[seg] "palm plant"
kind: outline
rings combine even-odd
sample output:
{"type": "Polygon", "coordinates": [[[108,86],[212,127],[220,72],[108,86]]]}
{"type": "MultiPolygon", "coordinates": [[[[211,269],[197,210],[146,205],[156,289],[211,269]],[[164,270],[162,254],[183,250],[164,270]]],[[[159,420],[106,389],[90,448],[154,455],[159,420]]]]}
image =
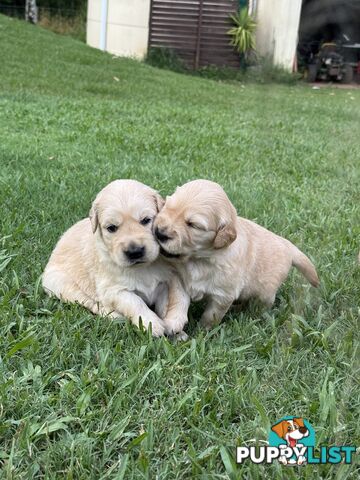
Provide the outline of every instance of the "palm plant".
{"type": "Polygon", "coordinates": [[[256,46],[255,38],[256,22],[253,18],[249,13],[247,7],[243,7],[238,13],[234,15],[230,15],[230,18],[233,23],[233,27],[226,33],[232,37],[230,43],[230,44],[235,47],[238,52],[243,55],[247,59],[250,54],[254,54],[256,46]]]}

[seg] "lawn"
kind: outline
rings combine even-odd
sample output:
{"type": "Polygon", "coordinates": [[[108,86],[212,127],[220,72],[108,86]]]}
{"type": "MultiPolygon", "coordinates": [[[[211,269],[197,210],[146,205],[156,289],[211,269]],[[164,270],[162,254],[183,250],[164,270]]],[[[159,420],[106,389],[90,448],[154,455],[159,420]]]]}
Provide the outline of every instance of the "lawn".
{"type": "Polygon", "coordinates": [[[288,86],[222,83],[164,71],[130,60],[116,58],[92,49],[75,40],[0,16],[0,202],[1,206],[0,277],[0,445],[1,479],[205,479],[358,478],[359,463],[286,468],[277,465],[234,464],[235,446],[267,439],[270,426],[285,415],[303,416],[315,427],[317,445],[360,445],[359,329],[360,269],[356,259],[360,246],[360,147],[359,142],[360,90],[312,89],[305,85],[288,86]],[[135,178],[157,188],[164,196],[173,192],[176,186],[200,176],[222,183],[239,213],[290,239],[312,258],[321,276],[321,289],[311,289],[297,272],[293,272],[279,293],[275,308],[265,312],[255,306],[227,315],[223,324],[206,334],[196,325],[201,306],[191,308],[188,342],[175,343],[164,338],[154,340],[122,320],[114,321],[93,316],[81,307],[66,305],[44,296],[39,277],[58,238],[73,222],[87,216],[92,199],[102,187],[115,178],[135,178]]]}

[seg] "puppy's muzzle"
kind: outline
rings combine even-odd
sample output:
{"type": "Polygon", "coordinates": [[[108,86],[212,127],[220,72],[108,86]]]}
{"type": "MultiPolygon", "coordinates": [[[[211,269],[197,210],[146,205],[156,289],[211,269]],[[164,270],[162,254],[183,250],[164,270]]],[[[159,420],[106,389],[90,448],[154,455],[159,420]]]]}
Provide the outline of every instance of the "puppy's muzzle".
{"type": "Polygon", "coordinates": [[[165,229],[161,229],[158,227],[156,227],[155,230],[155,235],[158,240],[163,243],[164,243],[171,239],[171,237],[170,237],[166,234],[166,230],[165,229]]]}
{"type": "Polygon", "coordinates": [[[128,260],[132,261],[141,260],[144,258],[146,250],[144,246],[140,246],[133,243],[132,244],[131,243],[125,251],[124,249],[124,254],[128,260]]]}

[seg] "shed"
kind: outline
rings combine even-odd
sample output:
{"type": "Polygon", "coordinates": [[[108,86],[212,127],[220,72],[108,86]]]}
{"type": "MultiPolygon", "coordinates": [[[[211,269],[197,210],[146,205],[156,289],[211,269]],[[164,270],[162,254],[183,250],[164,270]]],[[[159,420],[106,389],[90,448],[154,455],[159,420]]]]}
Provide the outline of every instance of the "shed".
{"type": "Polygon", "coordinates": [[[87,33],[87,43],[91,46],[105,50],[116,55],[142,58],[146,55],[148,48],[164,47],[173,50],[191,68],[196,68],[210,64],[239,67],[239,57],[230,43],[230,39],[227,32],[231,26],[229,16],[237,11],[239,4],[239,0],[88,0],[87,33]]]}
{"type": "Polygon", "coordinates": [[[88,0],[87,25],[87,44],[93,47],[105,50],[116,55],[139,58],[143,58],[146,54],[148,46],[149,26],[150,0],[88,0]]]}
{"type": "Polygon", "coordinates": [[[351,42],[356,43],[360,42],[360,0],[251,0],[249,3],[256,17],[258,23],[257,32],[257,50],[260,55],[270,57],[274,65],[279,65],[290,71],[295,68],[300,44],[300,50],[314,48],[313,54],[319,49],[319,44],[323,41],[339,40],[344,34],[351,42]]]}
{"type": "MultiPolygon", "coordinates": [[[[120,56],[128,56],[142,59],[145,56],[149,47],[167,47],[173,49],[191,68],[211,64],[222,66],[239,66],[238,56],[229,44],[229,38],[226,33],[229,27],[229,15],[245,4],[245,0],[88,0],[87,35],[87,44],[120,56]]],[[[336,35],[339,32],[350,32],[353,42],[360,42],[360,0],[248,0],[248,8],[258,23],[256,35],[258,53],[271,59],[274,64],[291,71],[296,67],[298,45],[304,42],[336,35]]]]}

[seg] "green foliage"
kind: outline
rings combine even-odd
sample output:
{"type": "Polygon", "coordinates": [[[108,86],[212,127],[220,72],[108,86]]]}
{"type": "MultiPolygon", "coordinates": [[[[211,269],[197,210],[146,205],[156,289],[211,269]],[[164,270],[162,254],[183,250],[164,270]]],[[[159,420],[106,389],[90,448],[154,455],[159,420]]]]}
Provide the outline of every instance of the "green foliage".
{"type": "MultiPolygon", "coordinates": [[[[38,25],[59,34],[70,36],[84,42],[86,41],[86,29],[87,7],[87,1],[83,0],[37,0],[38,14],[38,25]]],[[[25,0],[0,0],[0,12],[13,17],[24,19],[25,5],[25,0]]]]}
{"type": "Polygon", "coordinates": [[[306,86],[221,83],[161,70],[133,60],[113,57],[66,37],[0,15],[1,68],[0,73],[0,208],[0,334],[0,478],[17,480],[48,479],[250,479],[300,478],[311,479],[358,478],[358,465],[316,465],[294,470],[281,466],[234,465],[234,448],[255,438],[266,442],[269,425],[287,414],[302,415],[314,425],[319,444],[360,444],[359,333],[360,269],[357,260],[359,231],[360,154],[354,128],[359,122],[360,92],[328,89],[313,90],[306,86]],[[176,344],[167,339],[153,339],[122,320],[115,321],[94,316],[79,306],[64,304],[43,294],[39,277],[59,236],[75,221],[88,215],[91,201],[102,187],[115,178],[135,178],[157,188],[165,196],[190,178],[208,178],[222,183],[239,213],[292,240],[314,260],[321,278],[320,290],[311,289],[295,271],[280,291],[275,308],[266,312],[252,304],[240,312],[229,311],[223,324],[206,334],[197,325],[202,305],[190,308],[189,341],[176,344]]]}
{"type": "MultiPolygon", "coordinates": [[[[48,15],[50,14],[58,16],[67,17],[75,16],[81,12],[86,11],[87,5],[87,0],[36,0],[36,4],[40,12],[46,10],[48,15]]],[[[5,8],[2,10],[7,14],[23,17],[25,6],[25,0],[1,0],[0,5],[5,8]]]]}
{"type": "Polygon", "coordinates": [[[36,0],[37,5],[39,9],[43,9],[41,8],[53,10],[54,14],[65,16],[70,15],[68,16],[76,15],[76,12],[86,11],[88,0],[36,0]]]}
{"type": "Polygon", "coordinates": [[[249,13],[247,7],[243,7],[236,15],[230,15],[230,18],[234,26],[227,32],[231,37],[230,44],[241,54],[245,56],[245,58],[249,58],[251,54],[254,54],[256,47],[255,35],[256,29],[256,22],[253,18],[249,13]]]}
{"type": "Polygon", "coordinates": [[[259,59],[257,65],[247,67],[246,70],[229,68],[221,68],[214,66],[203,67],[193,73],[194,75],[218,81],[229,82],[254,83],[267,84],[275,83],[293,85],[299,82],[303,75],[291,73],[280,67],[274,66],[270,61],[259,59]]]}
{"type": "Polygon", "coordinates": [[[214,65],[209,65],[199,68],[194,74],[197,76],[204,78],[220,81],[245,81],[245,76],[243,70],[227,67],[218,67],[214,65]]]}
{"type": "Polygon", "coordinates": [[[237,69],[225,67],[218,67],[214,65],[205,66],[195,70],[188,69],[174,51],[164,48],[155,48],[150,50],[145,62],[148,64],[158,68],[165,69],[177,72],[223,82],[260,83],[264,84],[269,83],[296,84],[303,76],[299,74],[294,74],[287,71],[280,67],[274,66],[269,59],[258,59],[258,65],[250,66],[246,69],[237,69]]]}
{"type": "Polygon", "coordinates": [[[74,16],[68,16],[48,14],[50,13],[45,10],[40,12],[38,25],[51,31],[55,33],[72,37],[83,42],[86,42],[86,11],[81,11],[74,16]]]}
{"type": "Polygon", "coordinates": [[[246,69],[245,76],[246,80],[264,84],[269,83],[290,84],[296,84],[302,78],[302,74],[298,73],[292,73],[279,66],[274,65],[270,59],[266,58],[258,59],[257,65],[250,66],[246,69]]]}
{"type": "Polygon", "coordinates": [[[157,47],[159,48],[151,47],[148,52],[145,61],[148,64],[158,68],[166,69],[181,73],[183,73],[187,70],[184,64],[174,50],[168,48],[162,47],[157,47]]]}

